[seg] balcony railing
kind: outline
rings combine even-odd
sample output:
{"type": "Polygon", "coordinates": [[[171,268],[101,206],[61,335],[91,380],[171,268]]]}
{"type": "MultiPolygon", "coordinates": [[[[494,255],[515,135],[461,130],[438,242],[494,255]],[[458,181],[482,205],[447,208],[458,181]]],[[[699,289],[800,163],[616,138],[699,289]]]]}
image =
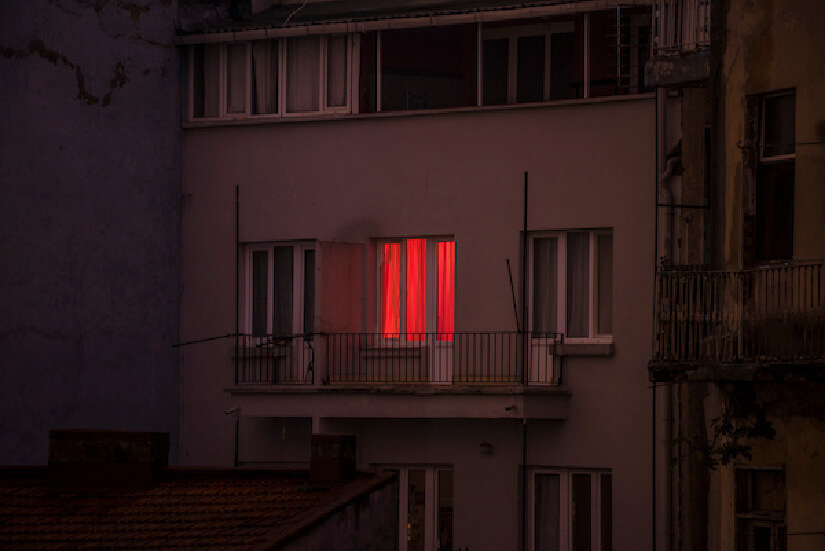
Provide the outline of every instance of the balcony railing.
{"type": "Polygon", "coordinates": [[[290,384],[390,384],[559,384],[561,375],[559,358],[555,355],[555,345],[563,343],[563,335],[556,333],[482,332],[432,333],[389,335],[378,333],[323,333],[283,337],[263,336],[242,336],[238,338],[235,355],[237,383],[290,384]]]}
{"type": "Polygon", "coordinates": [[[674,269],[662,270],[657,276],[656,331],[654,362],[704,363],[771,362],[809,362],[825,360],[825,263],[818,262],[766,267],[742,271],[689,271],[674,269]]]}
{"type": "Polygon", "coordinates": [[[654,41],[654,55],[666,55],[699,50],[710,46],[710,30],[711,0],[657,0],[655,8],[654,41]]]}

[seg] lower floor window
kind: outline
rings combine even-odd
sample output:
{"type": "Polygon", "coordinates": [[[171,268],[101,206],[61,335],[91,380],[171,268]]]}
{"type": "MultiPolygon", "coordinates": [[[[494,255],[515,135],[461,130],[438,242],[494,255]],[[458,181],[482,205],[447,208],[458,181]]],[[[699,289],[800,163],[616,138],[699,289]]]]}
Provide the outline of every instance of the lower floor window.
{"type": "Polygon", "coordinates": [[[249,247],[247,268],[248,278],[247,296],[249,333],[258,336],[272,335],[279,336],[288,336],[298,333],[310,333],[314,332],[315,296],[315,249],[312,243],[288,244],[254,245],[249,247]]]}
{"type": "Polygon", "coordinates": [[[453,551],[453,469],[448,467],[416,466],[405,467],[389,466],[383,470],[397,472],[399,477],[399,551],[453,551]]]}
{"type": "Polygon", "coordinates": [[[588,471],[557,469],[535,469],[531,476],[532,510],[530,516],[530,548],[534,551],[612,551],[612,477],[610,471],[588,471]]]}
{"type": "Polygon", "coordinates": [[[737,468],[735,478],[737,551],[782,551],[786,550],[785,497],[785,481],[784,470],[780,468],[737,468]]]}

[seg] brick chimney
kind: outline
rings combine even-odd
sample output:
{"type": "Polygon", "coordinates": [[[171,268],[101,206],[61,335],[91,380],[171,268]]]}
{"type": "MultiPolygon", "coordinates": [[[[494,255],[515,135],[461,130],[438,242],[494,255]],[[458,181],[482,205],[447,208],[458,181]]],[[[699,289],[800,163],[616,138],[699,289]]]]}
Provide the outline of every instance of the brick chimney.
{"type": "Polygon", "coordinates": [[[48,484],[52,489],[84,490],[137,489],[151,487],[158,481],[163,467],[168,466],[169,433],[92,430],[51,430],[50,437],[48,472],[48,484]]]}
{"type": "Polygon", "coordinates": [[[351,434],[315,434],[311,436],[310,480],[317,481],[341,481],[349,479],[355,474],[356,458],[355,435],[351,434]]]}

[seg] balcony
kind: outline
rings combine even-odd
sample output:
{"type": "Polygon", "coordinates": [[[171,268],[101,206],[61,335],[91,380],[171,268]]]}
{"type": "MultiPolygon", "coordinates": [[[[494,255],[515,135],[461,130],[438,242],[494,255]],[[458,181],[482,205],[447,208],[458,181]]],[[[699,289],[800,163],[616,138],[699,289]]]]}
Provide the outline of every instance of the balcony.
{"type": "Polygon", "coordinates": [[[709,271],[673,268],[660,271],[657,275],[654,352],[650,370],[681,369],[700,366],[720,367],[733,364],[761,365],[814,364],[825,362],[825,262],[807,262],[763,267],[740,271],[709,271]]]}
{"type": "Polygon", "coordinates": [[[655,5],[653,54],[646,66],[646,84],[650,86],[682,86],[706,80],[709,75],[709,51],[711,44],[711,0],[658,0],[655,5]]]}
{"type": "Polygon", "coordinates": [[[439,333],[432,332],[389,335],[380,333],[321,333],[281,337],[270,335],[258,336],[244,335],[237,338],[235,356],[236,384],[303,385],[383,384],[388,385],[426,384],[438,385],[475,384],[516,385],[524,384],[559,385],[561,376],[560,362],[554,353],[557,345],[563,344],[563,335],[556,333],[529,333],[525,344],[525,334],[518,332],[471,332],[439,333]],[[526,362],[522,360],[526,349],[526,362]]]}

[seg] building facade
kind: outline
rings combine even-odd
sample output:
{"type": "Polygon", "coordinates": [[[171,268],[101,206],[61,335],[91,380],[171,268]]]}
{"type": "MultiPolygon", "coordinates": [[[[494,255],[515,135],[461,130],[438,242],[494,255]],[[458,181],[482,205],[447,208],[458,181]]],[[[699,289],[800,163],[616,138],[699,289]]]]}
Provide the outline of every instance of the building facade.
{"type": "Polygon", "coordinates": [[[660,86],[660,95],[681,93],[683,138],[678,183],[660,176],[659,243],[662,262],[657,275],[655,345],[649,372],[658,389],[657,443],[658,506],[667,511],[669,549],[801,550],[821,548],[825,542],[823,456],[825,420],[822,415],[822,369],[825,358],[825,265],[825,228],[823,224],[825,157],[822,128],[825,82],[820,27],[825,18],[821,2],[756,3],[733,0],[706,2],[659,2],[657,9],[673,16],[661,22],[663,40],[649,68],[653,83],[660,86]],[[682,40],[691,28],[699,40],[682,40]]]}
{"type": "MultiPolygon", "coordinates": [[[[650,50],[652,14],[649,2],[539,2],[530,7],[449,2],[423,8],[412,2],[352,3],[249,3],[208,26],[184,25],[177,39],[188,65],[183,151],[181,342],[182,386],[181,462],[188,464],[292,465],[307,462],[310,433],[355,433],[359,468],[390,469],[399,473],[399,549],[626,549],[652,546],[651,397],[646,369],[652,336],[657,118],[678,118],[680,98],[657,99],[644,84],[644,66],[650,50]]],[[[674,125],[668,151],[680,137],[674,125]]]]}

